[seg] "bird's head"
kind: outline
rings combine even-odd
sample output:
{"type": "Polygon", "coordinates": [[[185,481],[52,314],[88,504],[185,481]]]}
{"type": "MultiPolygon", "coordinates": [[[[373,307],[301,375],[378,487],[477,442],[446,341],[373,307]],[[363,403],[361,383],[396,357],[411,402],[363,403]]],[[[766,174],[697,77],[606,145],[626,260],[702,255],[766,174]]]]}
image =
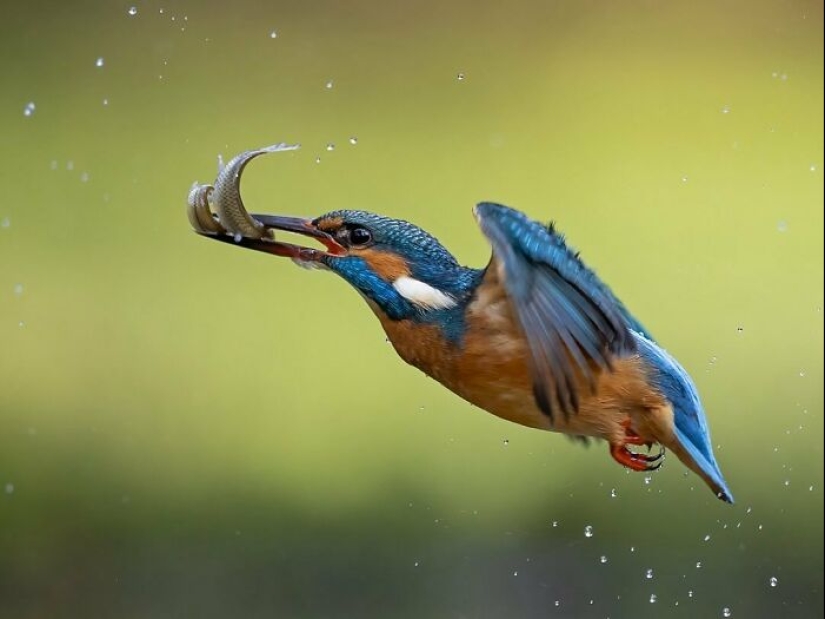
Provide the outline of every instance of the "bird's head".
{"type": "Polygon", "coordinates": [[[435,237],[411,223],[359,210],[336,210],[312,219],[306,219],[256,214],[251,216],[279,236],[279,232],[295,233],[317,240],[325,246],[324,251],[280,241],[241,239],[239,245],[292,259],[301,266],[326,268],[340,275],[390,319],[423,318],[429,315],[440,314],[464,304],[477,283],[478,271],[461,266],[435,237]]]}

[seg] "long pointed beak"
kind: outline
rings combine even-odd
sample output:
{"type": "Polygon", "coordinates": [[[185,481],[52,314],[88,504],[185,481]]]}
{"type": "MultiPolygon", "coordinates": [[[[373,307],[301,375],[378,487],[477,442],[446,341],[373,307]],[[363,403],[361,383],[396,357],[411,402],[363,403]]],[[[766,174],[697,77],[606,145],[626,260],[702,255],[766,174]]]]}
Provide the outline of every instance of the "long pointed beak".
{"type": "Polygon", "coordinates": [[[316,262],[326,255],[341,256],[346,254],[347,250],[330,235],[316,227],[311,220],[295,217],[259,214],[252,214],[251,217],[262,224],[267,231],[282,231],[298,234],[316,239],[325,246],[326,251],[314,248],[306,247],[274,240],[276,236],[271,233],[265,234],[264,238],[258,239],[222,234],[204,234],[210,238],[242,247],[306,262],[316,262]]]}

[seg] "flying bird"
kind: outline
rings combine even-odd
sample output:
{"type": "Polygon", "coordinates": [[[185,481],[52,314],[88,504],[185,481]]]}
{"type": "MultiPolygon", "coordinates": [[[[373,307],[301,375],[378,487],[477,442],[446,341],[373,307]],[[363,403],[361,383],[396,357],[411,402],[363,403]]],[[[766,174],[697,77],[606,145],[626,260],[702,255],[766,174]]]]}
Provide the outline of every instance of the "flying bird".
{"type": "Polygon", "coordinates": [[[545,225],[508,206],[484,201],[475,207],[474,215],[493,252],[485,268],[464,267],[435,237],[410,222],[359,210],[336,210],[311,219],[247,213],[240,199],[239,183],[242,167],[258,154],[291,148],[281,145],[241,154],[224,167],[214,186],[195,186],[190,197],[190,222],[200,234],[228,243],[288,258],[302,265],[323,268],[343,278],[365,299],[400,357],[469,402],[501,418],[532,428],[565,434],[586,441],[591,437],[606,441],[613,460],[634,471],[651,471],[661,466],[666,448],[703,479],[721,501],[734,502],[713,453],[709,430],[697,389],[685,369],[665,350],[575,252],[554,225],[545,225]],[[276,241],[277,231],[295,233],[320,241],[324,250],[276,241]]]}

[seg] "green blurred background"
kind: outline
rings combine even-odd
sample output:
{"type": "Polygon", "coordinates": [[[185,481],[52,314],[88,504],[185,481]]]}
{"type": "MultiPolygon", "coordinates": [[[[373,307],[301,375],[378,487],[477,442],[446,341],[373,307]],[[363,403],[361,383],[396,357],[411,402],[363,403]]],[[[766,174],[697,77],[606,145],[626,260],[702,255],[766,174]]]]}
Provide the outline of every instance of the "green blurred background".
{"type": "Polygon", "coordinates": [[[666,3],[651,2],[370,2],[136,2],[4,2],[0,34],[0,541],[0,617],[399,617],[403,618],[606,617],[822,617],[823,604],[823,3],[788,1],[666,3]],[[490,252],[470,213],[478,200],[499,200],[543,219],[554,218],[589,262],[693,375],[703,396],[720,462],[738,502],[726,507],[674,459],[652,477],[623,472],[600,444],[585,450],[557,436],[517,427],[475,409],[398,360],[366,305],[341,281],[265,256],[206,241],[191,233],[183,210],[189,185],[214,178],[216,157],[283,140],[303,143],[298,153],[261,158],[248,168],[243,195],[251,210],[309,215],[340,207],[364,208],[414,221],[435,234],[465,263],[483,265],[490,252]]]}

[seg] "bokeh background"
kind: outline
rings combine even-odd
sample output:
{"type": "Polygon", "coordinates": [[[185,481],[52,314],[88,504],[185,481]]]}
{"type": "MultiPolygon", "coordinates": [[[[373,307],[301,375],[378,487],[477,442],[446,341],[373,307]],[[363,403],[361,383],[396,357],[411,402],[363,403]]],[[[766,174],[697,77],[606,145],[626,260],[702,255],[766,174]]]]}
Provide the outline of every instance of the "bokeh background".
{"type": "Polygon", "coordinates": [[[0,612],[2,618],[103,617],[456,617],[822,617],[823,608],[823,7],[818,1],[690,2],[552,0],[548,2],[176,2],[4,2],[0,31],[0,612]],[[483,265],[490,252],[470,214],[476,201],[497,200],[558,223],[595,269],[694,376],[708,412],[718,457],[738,502],[726,507],[673,458],[654,476],[627,474],[610,459],[603,444],[584,449],[557,436],[514,426],[473,408],[398,360],[366,306],[343,282],[273,258],[206,241],[191,233],[183,208],[190,183],[214,178],[217,157],[283,140],[302,143],[301,151],[258,159],[247,169],[243,193],[250,210],[310,215],[341,207],[365,208],[414,221],[435,234],[465,263],[483,265]]]}

